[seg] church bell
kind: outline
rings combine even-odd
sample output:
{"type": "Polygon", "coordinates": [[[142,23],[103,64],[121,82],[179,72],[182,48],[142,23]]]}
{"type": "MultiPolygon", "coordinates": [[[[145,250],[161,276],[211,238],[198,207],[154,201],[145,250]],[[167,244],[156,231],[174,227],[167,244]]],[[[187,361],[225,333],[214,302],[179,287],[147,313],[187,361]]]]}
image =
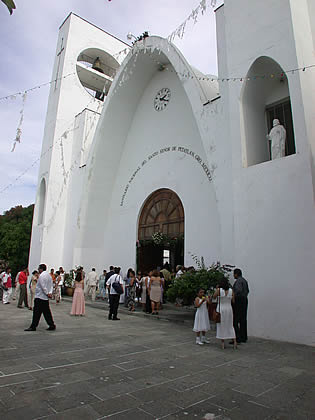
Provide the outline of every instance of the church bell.
{"type": "Polygon", "coordinates": [[[93,64],[92,69],[93,69],[99,72],[104,73],[103,69],[101,67],[101,62],[98,56],[94,61],[93,64]]]}

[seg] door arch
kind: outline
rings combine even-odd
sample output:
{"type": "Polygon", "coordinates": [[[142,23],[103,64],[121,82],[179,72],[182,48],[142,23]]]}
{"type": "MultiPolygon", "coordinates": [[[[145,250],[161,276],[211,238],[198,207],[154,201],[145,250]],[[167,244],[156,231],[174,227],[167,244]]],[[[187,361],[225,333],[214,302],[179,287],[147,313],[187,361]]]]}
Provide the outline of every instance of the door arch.
{"type": "Polygon", "coordinates": [[[169,189],[164,188],[157,190],[151,194],[145,201],[140,212],[138,227],[137,269],[141,271],[148,271],[157,267],[162,267],[167,260],[173,269],[178,265],[183,265],[184,261],[184,210],[182,202],[176,193],[169,189]],[[163,240],[161,244],[155,244],[153,240],[152,235],[159,232],[163,234],[163,240]]]}

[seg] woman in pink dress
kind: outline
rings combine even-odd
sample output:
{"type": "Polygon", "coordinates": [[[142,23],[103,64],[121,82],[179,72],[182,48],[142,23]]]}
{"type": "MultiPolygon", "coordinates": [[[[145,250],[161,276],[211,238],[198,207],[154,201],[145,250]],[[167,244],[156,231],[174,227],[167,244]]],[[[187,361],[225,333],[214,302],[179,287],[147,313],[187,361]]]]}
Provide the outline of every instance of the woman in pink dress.
{"type": "Polygon", "coordinates": [[[75,287],[72,304],[71,315],[80,316],[78,315],[82,316],[85,315],[85,306],[84,287],[84,283],[82,270],[78,270],[76,275],[75,282],[75,287]]]}

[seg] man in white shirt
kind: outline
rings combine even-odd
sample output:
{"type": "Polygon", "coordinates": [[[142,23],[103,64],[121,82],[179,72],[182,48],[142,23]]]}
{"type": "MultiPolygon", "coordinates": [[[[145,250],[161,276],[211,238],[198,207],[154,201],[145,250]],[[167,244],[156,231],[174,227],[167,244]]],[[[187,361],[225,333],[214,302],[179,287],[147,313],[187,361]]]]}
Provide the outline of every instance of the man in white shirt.
{"type": "Polygon", "coordinates": [[[35,296],[32,322],[30,327],[23,331],[35,331],[39,323],[42,313],[46,321],[49,326],[47,330],[51,331],[56,329],[50,309],[49,304],[49,299],[52,298],[53,287],[53,283],[52,279],[50,275],[46,270],[47,270],[46,264],[40,264],[38,268],[40,275],[38,279],[35,291],[35,296]]]}
{"type": "Polygon", "coordinates": [[[108,317],[109,320],[120,320],[117,316],[118,309],[120,297],[120,294],[117,293],[113,286],[113,283],[118,282],[121,286],[123,290],[123,280],[121,276],[119,275],[120,271],[120,267],[115,267],[114,270],[114,274],[107,280],[106,284],[109,289],[109,299],[110,309],[108,317]]]}
{"type": "Polygon", "coordinates": [[[87,283],[87,291],[86,293],[88,297],[90,293],[91,291],[92,293],[92,301],[95,301],[96,295],[96,289],[98,281],[98,276],[97,276],[95,268],[92,268],[92,271],[88,273],[87,278],[86,285],[87,283]]]}

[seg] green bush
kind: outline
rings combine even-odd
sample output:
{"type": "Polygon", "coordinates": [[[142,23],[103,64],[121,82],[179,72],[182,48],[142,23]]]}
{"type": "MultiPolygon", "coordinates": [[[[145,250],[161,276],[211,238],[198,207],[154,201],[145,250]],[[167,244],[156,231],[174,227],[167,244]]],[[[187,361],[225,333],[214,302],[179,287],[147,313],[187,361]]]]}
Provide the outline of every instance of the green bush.
{"type": "Polygon", "coordinates": [[[180,299],[184,305],[192,305],[199,289],[201,288],[212,293],[222,278],[227,278],[232,266],[221,266],[219,262],[209,267],[208,269],[203,266],[199,270],[186,272],[178,278],[173,280],[166,293],[167,298],[170,302],[174,302],[178,299],[180,299]]]}

